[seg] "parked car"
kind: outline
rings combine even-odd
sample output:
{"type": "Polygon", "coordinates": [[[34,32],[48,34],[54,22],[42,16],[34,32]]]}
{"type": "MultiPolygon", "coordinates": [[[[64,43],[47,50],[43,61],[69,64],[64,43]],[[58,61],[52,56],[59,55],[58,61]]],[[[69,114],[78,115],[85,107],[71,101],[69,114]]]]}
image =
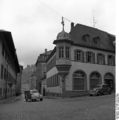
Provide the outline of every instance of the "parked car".
{"type": "Polygon", "coordinates": [[[34,89],[32,90],[30,90],[31,97],[31,101],[40,101],[38,100],[42,101],[43,100],[43,96],[37,91],[39,90],[34,89]]]}
{"type": "Polygon", "coordinates": [[[40,101],[38,100],[42,101],[43,100],[43,96],[35,89],[31,90],[24,91],[25,100],[26,102],[31,101],[40,101]]]}
{"type": "Polygon", "coordinates": [[[90,97],[91,96],[95,96],[104,95],[111,94],[112,90],[110,86],[106,84],[101,84],[99,85],[95,88],[89,92],[90,97]]]}

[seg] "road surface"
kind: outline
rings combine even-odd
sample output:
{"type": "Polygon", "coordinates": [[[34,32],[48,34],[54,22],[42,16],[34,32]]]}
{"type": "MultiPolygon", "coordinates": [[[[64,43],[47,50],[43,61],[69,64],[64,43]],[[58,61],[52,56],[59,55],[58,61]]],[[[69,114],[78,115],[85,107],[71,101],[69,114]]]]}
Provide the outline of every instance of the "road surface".
{"type": "Polygon", "coordinates": [[[62,98],[54,99],[50,99],[46,98],[41,102],[24,102],[23,97],[19,100],[14,102],[10,102],[2,104],[0,104],[0,120],[114,120],[114,113],[115,109],[114,107],[115,97],[113,93],[112,95],[108,95],[95,97],[87,97],[70,98],[60,99],[62,98]]]}

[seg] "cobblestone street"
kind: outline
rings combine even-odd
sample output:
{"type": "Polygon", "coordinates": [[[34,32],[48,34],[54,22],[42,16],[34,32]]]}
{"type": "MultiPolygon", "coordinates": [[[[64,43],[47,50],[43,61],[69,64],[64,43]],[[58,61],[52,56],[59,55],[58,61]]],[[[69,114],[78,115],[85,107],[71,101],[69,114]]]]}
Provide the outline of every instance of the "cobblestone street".
{"type": "Polygon", "coordinates": [[[115,111],[114,104],[114,94],[110,95],[95,97],[89,97],[71,98],[62,99],[60,98],[54,99],[50,99],[46,98],[41,102],[24,102],[23,98],[18,101],[5,103],[4,104],[0,104],[0,120],[114,120],[114,109],[115,111]]]}

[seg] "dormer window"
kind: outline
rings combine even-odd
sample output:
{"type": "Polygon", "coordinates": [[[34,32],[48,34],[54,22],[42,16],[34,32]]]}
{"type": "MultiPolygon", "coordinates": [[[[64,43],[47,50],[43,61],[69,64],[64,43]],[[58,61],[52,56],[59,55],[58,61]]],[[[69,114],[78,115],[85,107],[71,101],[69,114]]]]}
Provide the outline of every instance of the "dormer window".
{"type": "Polygon", "coordinates": [[[90,34],[86,34],[82,36],[82,39],[85,43],[86,42],[88,41],[90,36],[88,35],[90,34]]]}
{"type": "Polygon", "coordinates": [[[100,40],[100,37],[98,36],[93,38],[93,42],[94,44],[98,44],[100,40]]]}

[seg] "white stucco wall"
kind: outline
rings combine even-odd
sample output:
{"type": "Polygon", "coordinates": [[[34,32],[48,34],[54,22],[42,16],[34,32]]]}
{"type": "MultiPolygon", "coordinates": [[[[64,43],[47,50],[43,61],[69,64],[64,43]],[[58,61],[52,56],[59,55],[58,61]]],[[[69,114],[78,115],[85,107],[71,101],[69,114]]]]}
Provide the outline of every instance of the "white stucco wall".
{"type": "Polygon", "coordinates": [[[89,85],[90,87],[89,81],[89,77],[92,72],[96,71],[100,73],[102,77],[102,82],[104,82],[104,75],[109,72],[113,74],[115,77],[115,67],[113,66],[102,65],[94,64],[88,64],[76,62],[72,62],[72,66],[69,72],[69,73],[66,78],[66,90],[72,90],[72,75],[75,71],[80,70],[84,71],[86,73],[87,77],[87,90],[89,90],[89,85]]]}
{"type": "Polygon", "coordinates": [[[56,67],[54,67],[48,71],[46,77],[47,75],[47,79],[48,78],[58,73],[58,71],[56,67]]]}
{"type": "MultiPolygon", "coordinates": [[[[47,92],[58,93],[62,93],[62,84],[60,79],[60,85],[55,87],[47,87],[46,90],[47,92]]],[[[47,78],[48,78],[58,73],[58,71],[56,67],[53,67],[52,69],[47,72],[47,78]]]]}
{"type": "Polygon", "coordinates": [[[91,51],[95,53],[95,59],[97,63],[97,59],[96,54],[101,53],[105,55],[105,62],[107,65],[107,56],[110,55],[114,55],[114,53],[107,52],[99,50],[95,50],[93,49],[80,47],[72,46],[71,49],[71,61],[72,61],[71,63],[72,65],[70,69],[69,73],[66,77],[66,90],[72,90],[72,75],[75,71],[80,70],[84,71],[86,73],[87,77],[87,90],[89,90],[89,85],[90,87],[89,81],[89,77],[92,72],[96,71],[100,73],[102,78],[102,82],[104,82],[104,75],[109,72],[113,74],[115,77],[115,66],[103,65],[96,64],[86,63],[74,61],[74,50],[77,49],[81,50],[85,52],[87,51],[91,51]]]}

